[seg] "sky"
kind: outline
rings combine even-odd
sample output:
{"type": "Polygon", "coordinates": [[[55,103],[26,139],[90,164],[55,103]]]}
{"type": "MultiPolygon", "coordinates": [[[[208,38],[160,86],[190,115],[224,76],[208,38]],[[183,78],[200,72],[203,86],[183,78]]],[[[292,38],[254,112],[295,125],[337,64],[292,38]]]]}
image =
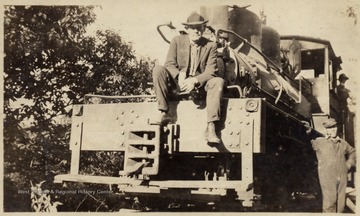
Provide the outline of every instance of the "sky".
{"type": "Polygon", "coordinates": [[[170,1],[160,0],[135,0],[131,1],[119,0],[106,0],[104,1],[95,1],[102,6],[96,9],[97,18],[96,22],[89,27],[88,32],[90,34],[94,33],[97,29],[111,29],[118,31],[125,41],[130,42],[138,55],[148,57],[152,59],[158,59],[162,65],[164,62],[168,45],[157,32],[156,27],[161,24],[172,22],[177,29],[172,32],[167,32],[169,38],[178,34],[178,30],[183,30],[182,22],[185,22],[190,13],[194,11],[199,11],[200,6],[205,5],[234,5],[243,6],[252,5],[247,9],[259,15],[262,9],[267,17],[267,25],[277,30],[280,35],[299,35],[316,37],[330,41],[336,54],[342,57],[343,62],[342,66],[343,70],[352,80],[357,80],[360,63],[359,52],[359,27],[360,23],[354,24],[355,19],[347,16],[346,12],[349,6],[353,7],[354,11],[360,15],[360,0],[345,0],[341,1],[335,0],[273,0],[269,1],[251,0],[225,0],[221,1],[217,0],[174,0],[170,1]]]}

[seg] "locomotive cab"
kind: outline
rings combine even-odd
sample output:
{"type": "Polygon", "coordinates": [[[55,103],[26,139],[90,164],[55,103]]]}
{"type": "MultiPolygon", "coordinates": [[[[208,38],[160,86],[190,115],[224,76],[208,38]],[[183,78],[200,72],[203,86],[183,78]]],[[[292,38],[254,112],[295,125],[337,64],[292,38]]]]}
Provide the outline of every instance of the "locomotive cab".
{"type": "Polygon", "coordinates": [[[341,123],[341,113],[338,106],[338,99],[335,92],[336,86],[336,75],[339,70],[341,70],[340,64],[342,63],[341,57],[336,56],[329,41],[315,38],[296,36],[281,36],[281,43],[282,65],[283,71],[300,84],[297,85],[301,86],[302,94],[311,102],[311,111],[314,128],[320,132],[325,133],[321,123],[330,116],[335,118],[341,123]]]}

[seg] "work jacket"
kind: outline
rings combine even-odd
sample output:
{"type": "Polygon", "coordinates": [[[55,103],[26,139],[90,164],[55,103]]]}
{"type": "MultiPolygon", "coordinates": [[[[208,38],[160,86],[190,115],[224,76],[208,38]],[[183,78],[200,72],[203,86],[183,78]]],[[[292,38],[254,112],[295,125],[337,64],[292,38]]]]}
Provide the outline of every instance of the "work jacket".
{"type": "Polygon", "coordinates": [[[351,146],[344,140],[337,137],[335,139],[320,137],[312,141],[312,146],[316,153],[318,161],[318,170],[320,178],[331,178],[335,180],[340,180],[338,179],[346,178],[348,172],[348,168],[355,165],[356,156],[355,153],[355,149],[351,146]]]}

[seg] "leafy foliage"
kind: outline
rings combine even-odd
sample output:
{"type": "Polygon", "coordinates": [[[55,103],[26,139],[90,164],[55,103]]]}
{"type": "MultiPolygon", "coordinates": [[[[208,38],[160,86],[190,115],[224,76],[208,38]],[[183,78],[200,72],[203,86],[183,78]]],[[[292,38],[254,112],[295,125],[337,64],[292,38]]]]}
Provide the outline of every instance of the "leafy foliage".
{"type": "MultiPolygon", "coordinates": [[[[71,79],[71,75],[77,73],[83,73],[83,67],[77,64],[79,56],[82,50],[78,41],[82,38],[85,31],[85,27],[95,21],[95,14],[92,13],[93,7],[77,7],[75,6],[67,7],[21,6],[10,6],[5,8],[5,26],[4,30],[5,40],[5,79],[4,88],[6,89],[4,97],[6,102],[10,100],[15,101],[20,98],[33,100],[32,106],[24,106],[18,109],[17,119],[22,120],[30,117],[34,118],[35,124],[46,121],[62,113],[66,113],[65,109],[69,104],[73,98],[68,97],[69,92],[68,84],[71,79]]],[[[8,107],[5,107],[5,112],[8,112],[8,107]]]]}
{"type": "Polygon", "coordinates": [[[56,202],[52,202],[49,193],[51,193],[47,190],[42,190],[41,185],[45,182],[43,181],[38,184],[34,185],[31,182],[31,199],[32,203],[31,206],[34,210],[36,212],[57,212],[57,208],[55,208],[59,205],[62,205],[62,203],[57,201],[56,202]]]}
{"type": "Polygon", "coordinates": [[[355,11],[354,7],[350,6],[347,6],[347,8],[346,12],[348,17],[354,19],[354,25],[358,24],[357,23],[357,18],[356,9],[355,11]]]}
{"type": "Polygon", "coordinates": [[[98,151],[84,151],[81,153],[80,168],[80,174],[94,175],[99,176],[119,176],[119,172],[122,168],[123,160],[123,156],[124,156],[122,152],[98,151]],[[100,160],[104,161],[101,163],[99,163],[99,159],[100,160]]]}
{"type": "MultiPolygon", "coordinates": [[[[14,210],[12,205],[21,195],[15,192],[20,189],[30,188],[30,182],[52,181],[53,176],[60,173],[67,173],[69,169],[70,155],[68,148],[70,133],[70,126],[67,120],[71,114],[71,105],[83,102],[84,95],[91,94],[126,95],[148,93],[149,88],[151,60],[147,59],[138,60],[132,49],[131,45],[122,40],[121,36],[112,30],[98,31],[95,37],[86,36],[86,27],[95,21],[96,17],[93,6],[5,6],[4,27],[4,49],[5,53],[4,62],[4,144],[5,158],[4,183],[10,185],[5,192],[5,211],[14,210]]],[[[19,203],[17,211],[30,211],[30,206],[26,202],[23,207],[19,203]]],[[[94,160],[102,161],[98,156],[94,156],[94,160]]],[[[94,167],[89,166],[89,173],[94,167]]]]}

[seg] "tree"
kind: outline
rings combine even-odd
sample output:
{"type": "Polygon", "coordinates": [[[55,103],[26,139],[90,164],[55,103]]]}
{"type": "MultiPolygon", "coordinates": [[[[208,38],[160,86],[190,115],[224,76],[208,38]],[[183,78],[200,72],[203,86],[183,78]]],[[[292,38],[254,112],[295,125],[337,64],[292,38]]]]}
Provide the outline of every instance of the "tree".
{"type": "Polygon", "coordinates": [[[123,41],[121,37],[114,31],[98,31],[95,37],[85,36],[86,27],[95,21],[96,16],[93,10],[94,6],[5,6],[4,31],[4,49],[5,53],[4,62],[4,118],[5,183],[10,187],[5,187],[5,211],[20,210],[28,211],[28,203],[22,210],[20,202],[14,210],[12,204],[21,196],[15,191],[30,187],[30,180],[35,183],[45,180],[50,182],[55,174],[69,170],[69,153],[68,149],[70,128],[68,124],[59,124],[60,119],[71,115],[71,104],[82,103],[85,94],[105,94],[116,95],[139,94],[147,93],[151,59],[138,60],[130,45],[123,41]]]}
{"type": "Polygon", "coordinates": [[[358,24],[357,23],[357,15],[355,10],[354,7],[350,6],[347,6],[347,8],[346,13],[349,18],[354,19],[354,25],[358,24]]]}

